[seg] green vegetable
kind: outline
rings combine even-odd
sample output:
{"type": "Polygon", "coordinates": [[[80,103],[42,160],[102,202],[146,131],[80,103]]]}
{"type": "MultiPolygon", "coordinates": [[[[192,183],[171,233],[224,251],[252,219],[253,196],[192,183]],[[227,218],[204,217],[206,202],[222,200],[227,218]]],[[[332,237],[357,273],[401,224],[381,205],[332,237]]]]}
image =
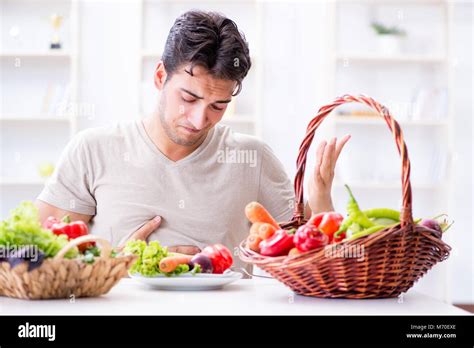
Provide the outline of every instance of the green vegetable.
{"type": "MultiPolygon", "coordinates": [[[[12,210],[9,217],[0,223],[0,245],[11,246],[15,246],[32,245],[36,246],[44,253],[46,257],[54,257],[68,242],[67,235],[62,235],[58,236],[49,230],[42,228],[40,223],[38,210],[31,201],[25,201],[20,203],[18,207],[12,210]]],[[[65,258],[75,258],[78,254],[78,250],[75,246],[65,254],[65,258]]]]}
{"type": "Polygon", "coordinates": [[[392,209],[386,208],[373,208],[375,209],[366,210],[362,212],[369,218],[385,218],[390,219],[395,221],[399,221],[400,219],[400,212],[392,209]]]}
{"type": "Polygon", "coordinates": [[[349,217],[349,218],[353,224],[354,222],[358,224],[363,228],[368,228],[374,226],[375,224],[361,211],[359,206],[353,195],[351,190],[348,185],[345,185],[346,188],[349,194],[349,200],[347,206],[347,210],[349,217]]]}
{"type": "Polygon", "coordinates": [[[194,266],[191,272],[194,275],[198,273],[202,273],[202,270],[201,265],[196,263],[195,265],[194,263],[194,266]]]}
{"type": "MultiPolygon", "coordinates": [[[[400,221],[400,212],[389,208],[377,208],[361,211],[359,206],[349,186],[345,185],[346,188],[349,194],[349,200],[347,206],[348,215],[342,223],[339,229],[335,234],[335,238],[336,238],[346,231],[352,233],[351,239],[355,239],[354,236],[362,236],[362,232],[365,236],[369,228],[373,227],[394,225],[400,221]]],[[[381,229],[374,228],[374,231],[381,229]]]]}
{"type": "Polygon", "coordinates": [[[356,233],[361,232],[362,230],[361,226],[360,225],[356,223],[352,223],[347,230],[348,231],[352,232],[353,234],[356,233]]]}
{"type": "MultiPolygon", "coordinates": [[[[448,219],[448,215],[446,214],[441,214],[432,218],[433,219],[438,222],[441,228],[442,232],[443,233],[447,231],[454,223],[454,221],[448,219]]],[[[421,221],[421,219],[418,219],[413,222],[417,223],[421,221]]]]}
{"type": "Polygon", "coordinates": [[[377,22],[373,22],[372,21],[371,26],[378,35],[389,35],[402,36],[406,35],[406,32],[394,26],[390,27],[384,25],[384,24],[377,22]]]}
{"type": "Polygon", "coordinates": [[[373,218],[375,219],[371,219],[374,223],[376,225],[385,225],[383,226],[391,225],[395,224],[399,222],[398,220],[395,220],[387,218],[373,218]]]}
{"type": "Polygon", "coordinates": [[[138,255],[138,259],[134,265],[129,269],[131,274],[137,273],[146,276],[152,277],[161,274],[168,276],[175,276],[184,273],[189,272],[189,265],[185,264],[180,265],[172,272],[160,272],[159,265],[160,261],[164,258],[172,254],[168,252],[167,247],[162,247],[158,241],[152,241],[147,244],[145,241],[139,240],[132,240],[132,241],[127,242],[123,252],[138,255]]]}
{"type": "Polygon", "coordinates": [[[84,253],[83,262],[90,264],[94,263],[95,259],[95,257],[99,257],[100,255],[100,249],[96,246],[92,246],[87,249],[86,249],[84,253]]]}
{"type": "Polygon", "coordinates": [[[334,235],[335,238],[339,237],[342,232],[344,232],[350,228],[353,232],[355,227],[354,223],[360,226],[360,229],[370,228],[376,224],[370,220],[369,217],[364,214],[360,209],[358,204],[353,195],[351,190],[347,184],[345,186],[349,194],[349,200],[347,205],[347,209],[348,215],[343,221],[340,226],[339,230],[334,235]]]}
{"type": "Polygon", "coordinates": [[[173,276],[188,272],[190,271],[189,265],[185,264],[179,264],[175,270],[171,272],[163,273],[164,274],[167,276],[173,276]]]}
{"type": "Polygon", "coordinates": [[[90,246],[84,253],[85,255],[92,254],[92,256],[99,257],[100,255],[100,251],[98,247],[96,246],[90,246]]]}
{"type": "Polygon", "coordinates": [[[167,248],[162,248],[158,241],[151,241],[148,246],[145,241],[139,240],[134,240],[128,242],[123,250],[127,253],[138,255],[138,259],[134,265],[130,269],[130,273],[138,273],[147,276],[154,276],[160,274],[159,265],[160,260],[167,255],[167,248]]]}
{"type": "Polygon", "coordinates": [[[88,253],[84,255],[83,260],[84,263],[92,264],[95,261],[94,254],[90,253],[88,253]]]}
{"type": "Polygon", "coordinates": [[[388,227],[389,226],[377,225],[364,230],[354,234],[350,237],[349,236],[348,240],[353,240],[357,239],[361,237],[367,236],[374,233],[384,229],[388,227]]]}

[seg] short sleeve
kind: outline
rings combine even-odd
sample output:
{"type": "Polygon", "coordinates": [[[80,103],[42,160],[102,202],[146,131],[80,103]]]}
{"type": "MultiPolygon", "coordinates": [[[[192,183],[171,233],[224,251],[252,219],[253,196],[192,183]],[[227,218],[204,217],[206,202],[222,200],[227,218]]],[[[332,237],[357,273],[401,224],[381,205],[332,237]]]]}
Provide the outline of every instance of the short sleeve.
{"type": "Polygon", "coordinates": [[[270,213],[278,222],[289,221],[292,215],[295,197],[293,186],[282,164],[268,145],[263,144],[262,151],[262,162],[259,185],[258,200],[270,213]]]}
{"type": "Polygon", "coordinates": [[[52,176],[47,182],[37,199],[64,210],[76,213],[94,216],[96,212],[96,202],[90,190],[92,177],[92,173],[89,160],[90,158],[87,148],[86,139],[83,131],[74,136],[64,150],[52,176]]]}

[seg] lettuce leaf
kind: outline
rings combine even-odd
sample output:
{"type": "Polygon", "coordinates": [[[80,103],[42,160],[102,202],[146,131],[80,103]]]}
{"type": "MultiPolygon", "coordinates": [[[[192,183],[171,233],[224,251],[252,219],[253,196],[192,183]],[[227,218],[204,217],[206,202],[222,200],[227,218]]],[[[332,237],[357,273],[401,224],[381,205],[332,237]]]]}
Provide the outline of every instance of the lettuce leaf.
{"type": "MultiPolygon", "coordinates": [[[[14,246],[33,245],[38,247],[44,253],[46,257],[54,257],[68,242],[67,235],[62,235],[58,236],[49,230],[42,228],[40,222],[38,208],[30,201],[24,201],[19,204],[19,206],[11,210],[9,217],[0,223],[0,245],[8,246],[10,247],[14,246]]],[[[76,247],[69,250],[64,257],[68,258],[75,258],[78,254],[78,249],[76,247]]]]}

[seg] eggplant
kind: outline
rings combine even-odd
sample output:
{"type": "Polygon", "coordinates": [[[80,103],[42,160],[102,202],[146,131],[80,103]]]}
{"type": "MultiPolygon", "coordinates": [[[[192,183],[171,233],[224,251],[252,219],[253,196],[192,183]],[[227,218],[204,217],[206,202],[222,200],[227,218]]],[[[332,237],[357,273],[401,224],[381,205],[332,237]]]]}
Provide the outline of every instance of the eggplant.
{"type": "Polygon", "coordinates": [[[45,254],[35,246],[27,245],[28,246],[23,246],[18,249],[11,251],[8,255],[8,261],[12,269],[25,261],[29,263],[28,267],[28,271],[30,271],[41,266],[45,257],[45,254]]]}
{"type": "Polygon", "coordinates": [[[193,268],[195,264],[199,264],[201,268],[201,273],[211,273],[213,272],[213,268],[211,259],[207,256],[201,253],[197,253],[199,254],[194,255],[191,261],[193,268]]]}
{"type": "Polygon", "coordinates": [[[188,267],[189,267],[189,271],[192,271],[194,268],[195,264],[190,261],[190,262],[187,263],[188,267]]]}
{"type": "Polygon", "coordinates": [[[423,219],[419,224],[419,225],[427,228],[436,232],[436,234],[440,239],[442,235],[442,229],[440,225],[436,220],[430,219],[423,219]]]}
{"type": "Polygon", "coordinates": [[[4,246],[0,246],[0,262],[5,262],[7,261],[8,249],[4,246]]]}
{"type": "Polygon", "coordinates": [[[22,250],[20,247],[20,249],[10,252],[7,259],[9,264],[12,269],[20,264],[24,261],[25,261],[22,255],[22,250]]]}

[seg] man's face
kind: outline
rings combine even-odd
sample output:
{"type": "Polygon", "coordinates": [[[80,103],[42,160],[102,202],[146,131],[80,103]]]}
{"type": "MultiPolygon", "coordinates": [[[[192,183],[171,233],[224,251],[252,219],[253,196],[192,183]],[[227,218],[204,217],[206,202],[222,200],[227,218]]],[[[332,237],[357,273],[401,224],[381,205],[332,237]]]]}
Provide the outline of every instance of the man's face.
{"type": "Polygon", "coordinates": [[[155,80],[157,87],[162,90],[159,106],[159,115],[162,127],[170,140],[179,145],[186,146],[192,146],[205,138],[209,130],[217,124],[222,118],[236,86],[236,81],[217,79],[208,74],[207,70],[199,65],[194,67],[192,76],[189,72],[191,66],[183,66],[171,75],[167,76],[166,82],[161,84],[155,80]]]}

